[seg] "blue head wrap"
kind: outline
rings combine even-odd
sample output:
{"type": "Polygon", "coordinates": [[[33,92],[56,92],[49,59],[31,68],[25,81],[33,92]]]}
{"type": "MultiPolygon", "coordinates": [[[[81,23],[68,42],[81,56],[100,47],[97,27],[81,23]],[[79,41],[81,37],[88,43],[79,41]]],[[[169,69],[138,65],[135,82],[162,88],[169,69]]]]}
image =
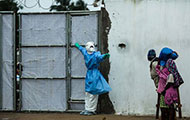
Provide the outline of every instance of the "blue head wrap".
{"type": "Polygon", "coordinates": [[[160,65],[162,66],[166,66],[165,65],[168,59],[173,59],[174,60],[178,58],[178,54],[176,52],[169,48],[166,47],[162,49],[159,56],[160,61],[160,65]]]}

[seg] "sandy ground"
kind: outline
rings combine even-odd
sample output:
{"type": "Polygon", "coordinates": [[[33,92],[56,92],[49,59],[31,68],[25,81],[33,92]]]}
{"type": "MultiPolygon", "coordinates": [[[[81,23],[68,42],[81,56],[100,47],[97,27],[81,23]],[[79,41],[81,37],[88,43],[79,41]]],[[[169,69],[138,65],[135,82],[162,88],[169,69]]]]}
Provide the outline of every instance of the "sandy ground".
{"type": "MultiPolygon", "coordinates": [[[[75,114],[67,113],[12,113],[0,112],[0,120],[155,120],[155,117],[153,116],[127,116],[105,115],[105,114],[90,116],[82,116],[76,113],[75,114]]],[[[179,119],[182,120],[190,120],[190,118],[182,118],[184,119],[179,119]]]]}

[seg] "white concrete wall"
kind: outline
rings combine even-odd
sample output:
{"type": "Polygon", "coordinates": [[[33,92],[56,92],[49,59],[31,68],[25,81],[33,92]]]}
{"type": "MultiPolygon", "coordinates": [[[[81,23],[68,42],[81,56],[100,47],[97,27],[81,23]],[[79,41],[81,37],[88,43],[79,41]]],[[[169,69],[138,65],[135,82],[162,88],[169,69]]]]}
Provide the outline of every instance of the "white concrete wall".
{"type": "Polygon", "coordinates": [[[147,60],[147,53],[149,49],[154,48],[158,54],[163,47],[167,46],[175,50],[179,53],[179,57],[176,61],[179,70],[185,82],[180,88],[182,107],[182,112],[183,116],[190,116],[190,67],[189,61],[190,57],[190,0],[105,0],[107,10],[108,10],[111,20],[112,24],[111,29],[109,35],[109,49],[111,56],[110,60],[111,64],[111,68],[109,76],[109,81],[112,88],[113,89],[110,93],[110,97],[114,105],[115,110],[118,114],[129,115],[127,114],[146,115],[153,115],[156,111],[156,106],[157,96],[153,82],[150,78],[149,71],[149,63],[147,60]],[[126,43],[126,48],[122,49],[118,47],[119,43],[126,43]]]}

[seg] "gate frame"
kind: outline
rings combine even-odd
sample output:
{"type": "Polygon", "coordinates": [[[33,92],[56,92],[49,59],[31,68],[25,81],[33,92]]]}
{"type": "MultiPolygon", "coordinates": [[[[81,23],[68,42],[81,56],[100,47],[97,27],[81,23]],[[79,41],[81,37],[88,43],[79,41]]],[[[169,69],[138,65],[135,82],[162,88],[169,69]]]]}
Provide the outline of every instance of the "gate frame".
{"type": "MultiPolygon", "coordinates": [[[[20,100],[18,105],[19,107],[18,111],[23,112],[31,112],[29,111],[36,112],[75,112],[79,112],[79,110],[70,110],[70,107],[69,102],[71,102],[84,103],[84,99],[83,101],[80,100],[72,101],[70,97],[71,97],[71,78],[72,80],[71,73],[71,48],[75,46],[71,45],[71,30],[72,16],[82,16],[86,15],[97,14],[97,31],[97,40],[98,50],[100,50],[101,46],[100,42],[101,34],[101,11],[63,11],[59,12],[20,12],[18,13],[19,19],[19,30],[18,28],[19,34],[19,53],[18,62],[22,64],[22,48],[35,47],[39,48],[40,47],[65,47],[66,51],[65,56],[66,75],[65,78],[58,78],[66,80],[66,110],[64,111],[51,111],[47,110],[43,111],[39,110],[21,110],[22,108],[22,79],[26,79],[24,78],[22,78],[22,65],[19,65],[20,84],[19,85],[19,98],[20,100]],[[39,45],[33,46],[35,45],[29,46],[22,46],[22,21],[21,17],[22,15],[26,15],[29,14],[31,15],[36,14],[65,14],[66,18],[65,24],[66,24],[66,45],[53,45],[51,46],[39,45]]],[[[32,79],[58,79],[56,78],[29,78],[32,79]]],[[[82,77],[76,77],[73,79],[79,79],[82,77]]],[[[83,76],[82,79],[85,79],[83,76]]]]}
{"type": "MultiPolygon", "coordinates": [[[[72,31],[72,24],[71,26],[72,22],[72,16],[81,16],[90,15],[97,14],[97,31],[98,29],[97,34],[97,48],[99,51],[101,47],[100,44],[100,35],[101,37],[100,33],[101,19],[100,20],[101,16],[101,11],[85,11],[87,12],[81,11],[76,11],[72,12],[73,11],[69,12],[66,14],[70,17],[67,18],[69,19],[68,23],[69,27],[68,28],[69,32],[68,45],[68,56],[66,57],[71,58],[71,48],[73,48],[76,46],[71,44],[72,40],[71,42],[71,34],[70,34],[72,31]]],[[[71,99],[71,90],[72,92],[71,81],[73,79],[85,79],[85,77],[72,77],[71,74],[71,59],[67,59],[70,61],[67,62],[69,67],[68,66],[69,71],[68,76],[69,76],[68,81],[68,97],[67,101],[68,109],[67,108],[66,112],[80,112],[80,110],[71,110],[70,108],[70,104],[73,103],[84,104],[84,100],[78,99],[71,99]]],[[[84,45],[80,45],[83,46],[84,48],[84,45]]]]}
{"type": "MultiPolygon", "coordinates": [[[[12,82],[13,84],[13,110],[3,110],[2,108],[3,104],[2,106],[3,103],[2,98],[3,97],[2,95],[2,91],[3,83],[2,85],[3,80],[2,75],[2,69],[0,69],[0,80],[1,78],[0,83],[0,111],[16,111],[16,60],[17,62],[16,53],[17,55],[16,50],[16,13],[12,11],[0,11],[0,39],[2,39],[2,25],[1,27],[2,19],[2,15],[4,14],[8,14],[13,16],[12,23],[12,29],[13,35],[12,33],[13,43],[13,55],[12,53],[13,59],[13,72],[12,70],[13,74],[12,82]]],[[[2,53],[2,40],[0,40],[0,53],[2,53]]],[[[2,54],[0,54],[0,62],[2,62],[2,54]]],[[[0,68],[2,68],[2,63],[0,63],[0,68]]]]}

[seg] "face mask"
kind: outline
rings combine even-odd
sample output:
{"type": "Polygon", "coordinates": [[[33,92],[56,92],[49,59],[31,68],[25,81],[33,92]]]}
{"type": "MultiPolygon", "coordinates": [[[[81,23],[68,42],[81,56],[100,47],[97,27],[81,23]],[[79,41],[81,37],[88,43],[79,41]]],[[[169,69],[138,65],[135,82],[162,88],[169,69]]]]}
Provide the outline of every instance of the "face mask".
{"type": "Polygon", "coordinates": [[[86,49],[88,54],[92,54],[95,50],[95,47],[94,42],[87,42],[85,46],[86,49]]]}

